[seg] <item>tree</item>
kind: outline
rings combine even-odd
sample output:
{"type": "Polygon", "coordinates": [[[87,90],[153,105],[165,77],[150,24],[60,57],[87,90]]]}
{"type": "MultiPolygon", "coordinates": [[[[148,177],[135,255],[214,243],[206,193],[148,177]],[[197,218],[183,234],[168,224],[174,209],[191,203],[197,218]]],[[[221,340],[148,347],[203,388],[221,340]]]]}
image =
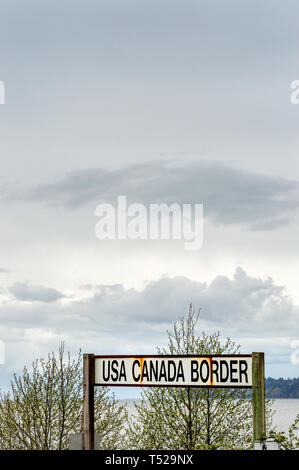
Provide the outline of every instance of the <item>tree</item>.
{"type": "MultiPolygon", "coordinates": [[[[31,373],[25,366],[22,375],[18,376],[14,373],[9,392],[0,392],[0,449],[7,449],[30,450],[37,449],[44,450],[67,449],[69,442],[69,434],[82,432],[82,406],[83,402],[82,391],[82,355],[80,351],[76,359],[72,359],[70,353],[65,354],[63,342],[59,349],[58,358],[53,352],[45,359],[38,359],[33,362],[31,373]]],[[[97,387],[95,391],[95,431],[100,434],[101,448],[106,449],[115,449],[121,445],[122,437],[122,428],[127,419],[127,412],[124,406],[119,406],[113,395],[109,395],[109,390],[104,387],[97,387]]]]}
{"type": "Polygon", "coordinates": [[[297,414],[297,415],[294,422],[289,428],[287,433],[283,432],[279,432],[275,430],[271,430],[269,434],[269,438],[273,438],[280,443],[280,448],[283,450],[292,450],[299,449],[299,441],[298,432],[297,432],[299,428],[299,414],[297,414]]]}
{"type": "MultiPolygon", "coordinates": [[[[253,445],[252,416],[252,406],[247,389],[203,388],[143,388],[141,403],[135,405],[135,416],[130,420],[129,435],[131,448],[142,449],[171,449],[176,450],[249,448],[253,445]]],[[[203,333],[197,336],[196,328],[199,317],[190,304],[189,313],[174,324],[173,332],[168,332],[169,345],[166,349],[158,349],[158,354],[195,354],[199,355],[212,354],[238,354],[240,347],[228,338],[222,341],[219,332],[209,335],[203,333]]],[[[267,421],[270,425],[272,414],[269,401],[267,403],[267,421]]]]}

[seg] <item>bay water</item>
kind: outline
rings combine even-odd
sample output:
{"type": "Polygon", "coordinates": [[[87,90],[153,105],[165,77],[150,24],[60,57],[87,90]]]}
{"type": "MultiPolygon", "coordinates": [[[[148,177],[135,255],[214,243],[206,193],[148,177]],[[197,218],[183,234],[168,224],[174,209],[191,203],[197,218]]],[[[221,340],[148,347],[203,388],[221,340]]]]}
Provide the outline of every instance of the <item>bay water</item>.
{"type": "MultiPolygon", "coordinates": [[[[299,399],[273,399],[273,409],[275,412],[273,418],[273,426],[275,426],[277,431],[283,432],[287,432],[290,426],[295,420],[296,416],[299,412],[299,399]]],[[[132,399],[126,400],[120,400],[120,404],[126,403],[128,411],[130,415],[134,415],[135,410],[134,407],[134,402],[138,403],[141,401],[132,399]]],[[[299,431],[297,431],[298,436],[299,435],[299,431]]]]}

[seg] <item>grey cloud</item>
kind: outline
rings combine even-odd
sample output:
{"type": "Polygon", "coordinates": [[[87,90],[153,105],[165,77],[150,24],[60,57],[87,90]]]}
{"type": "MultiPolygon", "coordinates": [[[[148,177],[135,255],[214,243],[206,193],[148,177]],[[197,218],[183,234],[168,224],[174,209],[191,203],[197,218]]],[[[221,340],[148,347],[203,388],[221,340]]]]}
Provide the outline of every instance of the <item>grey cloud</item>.
{"type": "Polygon", "coordinates": [[[51,288],[44,287],[39,285],[30,285],[27,283],[18,282],[9,288],[9,291],[14,295],[16,299],[23,301],[27,301],[32,302],[34,301],[50,303],[48,302],[54,302],[60,299],[66,297],[62,293],[55,289],[51,288]]]}
{"type": "Polygon", "coordinates": [[[121,284],[116,284],[110,285],[100,284],[96,285],[90,284],[84,284],[79,286],[79,289],[90,291],[95,290],[102,292],[109,292],[122,291],[123,287],[121,284]]]}
{"type": "Polygon", "coordinates": [[[11,50],[19,49],[20,39],[25,47],[31,46],[30,54],[41,54],[44,47],[49,61],[55,53],[60,59],[68,57],[64,62],[69,66],[69,56],[79,59],[79,64],[92,56],[95,62],[99,56],[106,59],[106,67],[103,67],[102,73],[114,65],[130,72],[133,65],[143,71],[145,67],[152,73],[158,69],[179,67],[181,75],[186,71],[203,73],[224,63],[232,68],[249,60],[255,64],[262,57],[268,57],[267,66],[273,56],[283,52],[287,53],[291,46],[295,47],[298,42],[296,16],[299,7],[294,2],[285,0],[283,5],[278,2],[260,2],[253,0],[249,3],[239,3],[234,0],[224,2],[220,0],[214,2],[166,0],[162,4],[156,0],[149,3],[129,0],[113,2],[101,2],[90,0],[84,2],[62,2],[53,1],[48,5],[39,3],[33,0],[28,0],[28,8],[24,11],[18,9],[8,1],[3,2],[2,22],[3,38],[10,34],[16,18],[22,17],[23,28],[4,45],[11,50]],[[286,20],[288,27],[288,35],[281,26],[286,20]],[[79,27],[83,34],[79,36],[75,33],[79,27]],[[34,12],[42,21],[36,22],[34,12]]]}
{"type": "Polygon", "coordinates": [[[7,269],[3,268],[0,268],[0,273],[10,273],[11,271],[7,269]]]}
{"type": "Polygon", "coordinates": [[[109,202],[116,203],[118,195],[125,194],[128,198],[128,202],[142,202],[146,204],[153,202],[204,203],[205,214],[215,223],[224,225],[235,224],[248,224],[252,230],[272,230],[291,223],[291,217],[299,207],[299,185],[298,181],[248,172],[215,163],[211,164],[195,163],[184,166],[171,166],[161,162],[153,163],[134,165],[115,170],[96,168],[72,172],[63,179],[57,182],[37,186],[24,191],[19,195],[11,193],[10,199],[26,199],[30,201],[42,201],[55,205],[75,209],[84,204],[91,203],[109,202]]]}
{"type": "Polygon", "coordinates": [[[254,231],[268,231],[275,230],[275,229],[289,226],[291,222],[289,219],[283,218],[278,218],[276,219],[275,219],[263,222],[259,222],[254,224],[252,224],[251,229],[254,231]]]}

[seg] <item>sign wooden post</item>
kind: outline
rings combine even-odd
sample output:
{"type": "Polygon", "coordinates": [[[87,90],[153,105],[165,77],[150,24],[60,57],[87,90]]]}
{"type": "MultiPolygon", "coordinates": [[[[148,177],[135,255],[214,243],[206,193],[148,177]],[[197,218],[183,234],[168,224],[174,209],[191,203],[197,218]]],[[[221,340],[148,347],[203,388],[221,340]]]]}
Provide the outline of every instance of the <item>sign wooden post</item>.
{"type": "Polygon", "coordinates": [[[84,354],[83,357],[83,450],[94,450],[94,368],[94,354],[84,354]]]}
{"type": "Polygon", "coordinates": [[[265,410],[265,388],[264,365],[264,353],[258,352],[253,352],[252,355],[252,390],[253,412],[253,429],[254,441],[260,441],[260,442],[266,438],[265,410]]]}

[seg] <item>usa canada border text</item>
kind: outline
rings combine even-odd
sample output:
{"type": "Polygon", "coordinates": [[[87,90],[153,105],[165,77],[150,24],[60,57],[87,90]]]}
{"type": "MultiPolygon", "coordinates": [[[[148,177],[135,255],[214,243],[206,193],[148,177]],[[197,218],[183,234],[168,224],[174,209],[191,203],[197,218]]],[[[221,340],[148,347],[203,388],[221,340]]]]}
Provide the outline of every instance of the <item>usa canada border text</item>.
{"type": "MultiPolygon", "coordinates": [[[[199,355],[195,354],[177,355],[173,355],[169,354],[165,355],[149,354],[144,354],[140,355],[136,354],[131,354],[129,355],[94,355],[94,368],[96,359],[131,359],[133,358],[138,359],[155,358],[164,359],[171,358],[175,359],[184,358],[224,358],[234,358],[238,359],[245,358],[252,358],[252,354],[209,354],[199,355]]],[[[157,387],[186,388],[209,388],[213,389],[215,388],[244,389],[252,389],[254,385],[246,385],[218,384],[213,385],[207,384],[208,385],[200,384],[202,385],[190,384],[162,384],[164,383],[156,384],[136,383],[132,384],[122,383],[100,383],[94,382],[94,386],[121,387],[157,387]]]]}

